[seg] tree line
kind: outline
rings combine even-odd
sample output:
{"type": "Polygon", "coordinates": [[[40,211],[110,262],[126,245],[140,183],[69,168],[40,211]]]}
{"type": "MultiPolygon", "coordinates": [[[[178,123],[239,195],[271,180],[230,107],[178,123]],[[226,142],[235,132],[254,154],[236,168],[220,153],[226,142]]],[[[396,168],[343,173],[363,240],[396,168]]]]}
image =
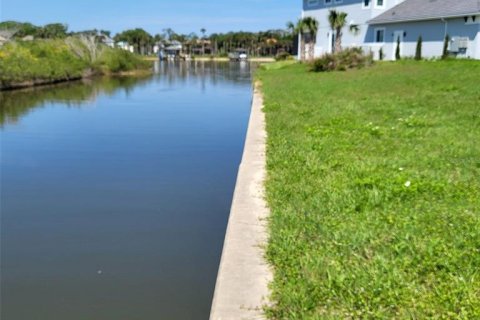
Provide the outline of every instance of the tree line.
{"type": "MultiPolygon", "coordinates": [[[[159,45],[167,46],[176,43],[180,43],[185,53],[192,54],[226,55],[230,52],[240,49],[247,51],[249,55],[260,56],[275,55],[281,52],[286,52],[291,54],[295,52],[295,42],[296,34],[291,30],[283,30],[279,29],[255,32],[232,32],[207,34],[206,28],[200,28],[199,33],[193,32],[187,34],[175,32],[172,28],[167,28],[156,34],[151,34],[140,27],[119,32],[113,36],[114,42],[125,42],[134,47],[134,51],[139,54],[148,54],[152,52],[154,46],[159,45]]],[[[27,36],[44,39],[65,38],[69,36],[82,34],[103,37],[113,37],[111,32],[107,30],[101,30],[95,29],[76,32],[69,32],[68,25],[57,23],[48,24],[44,26],[36,26],[30,23],[24,23],[13,21],[0,22],[0,30],[9,30],[13,32],[13,37],[22,39],[27,36]]]]}

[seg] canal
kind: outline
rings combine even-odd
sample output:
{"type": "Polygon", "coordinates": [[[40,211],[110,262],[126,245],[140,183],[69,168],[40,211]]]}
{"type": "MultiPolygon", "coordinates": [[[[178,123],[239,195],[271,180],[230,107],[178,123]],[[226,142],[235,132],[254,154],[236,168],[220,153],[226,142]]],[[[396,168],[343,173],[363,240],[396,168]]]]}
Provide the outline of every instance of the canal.
{"type": "Polygon", "coordinates": [[[251,68],[249,64],[229,63],[191,62],[187,63],[155,63],[155,75],[146,77],[101,78],[35,89],[0,93],[1,173],[1,318],[7,320],[51,320],[55,319],[90,320],[208,319],[234,187],[243,149],[251,102],[251,68]]]}

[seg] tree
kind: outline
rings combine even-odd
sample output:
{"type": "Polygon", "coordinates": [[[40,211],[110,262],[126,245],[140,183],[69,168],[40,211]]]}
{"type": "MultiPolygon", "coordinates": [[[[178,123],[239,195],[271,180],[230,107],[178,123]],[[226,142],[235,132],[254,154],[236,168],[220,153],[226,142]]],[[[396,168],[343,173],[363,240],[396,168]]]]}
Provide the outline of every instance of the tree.
{"type": "Polygon", "coordinates": [[[205,55],[205,42],[206,38],[205,37],[206,33],[206,29],[204,28],[203,27],[200,31],[202,34],[202,40],[201,38],[202,44],[202,55],[205,55]]]}
{"type": "Polygon", "coordinates": [[[124,41],[134,46],[136,52],[142,54],[146,54],[146,47],[153,45],[153,37],[149,33],[142,29],[138,28],[137,29],[127,30],[115,36],[115,40],[116,42],[120,41],[124,41]]]}
{"type": "Polygon", "coordinates": [[[396,60],[400,60],[401,58],[400,41],[400,37],[397,37],[397,43],[396,47],[395,56],[396,60]]]}
{"type": "Polygon", "coordinates": [[[330,26],[332,31],[335,35],[335,41],[334,52],[340,52],[342,49],[342,43],[343,29],[346,24],[347,13],[341,12],[339,12],[335,10],[330,10],[328,18],[330,26]]]}
{"type": "Polygon", "coordinates": [[[306,45],[305,38],[305,34],[307,27],[305,23],[305,19],[299,19],[295,25],[291,22],[287,23],[287,28],[291,29],[294,33],[299,35],[300,39],[300,56],[299,54],[300,61],[304,61],[305,59],[305,51],[306,45]]]}
{"type": "Polygon", "coordinates": [[[380,48],[379,53],[379,59],[381,62],[384,58],[384,53],[383,48],[380,48]]]}
{"type": "Polygon", "coordinates": [[[447,34],[444,39],[444,42],[442,55],[442,59],[447,59],[449,55],[448,52],[448,48],[450,40],[450,38],[448,34],[447,34]]]}
{"type": "Polygon", "coordinates": [[[99,31],[100,35],[105,35],[103,36],[111,37],[111,31],[107,30],[101,30],[99,31]]]}
{"type": "Polygon", "coordinates": [[[165,40],[171,41],[173,36],[175,35],[175,32],[170,28],[165,28],[167,29],[163,29],[164,37],[165,38],[167,39],[165,40]]]}
{"type": "Polygon", "coordinates": [[[68,26],[64,24],[58,23],[54,23],[52,24],[48,24],[44,26],[38,31],[37,36],[41,38],[48,39],[60,38],[64,38],[67,36],[68,26]]]}
{"type": "Polygon", "coordinates": [[[417,41],[415,57],[415,60],[421,60],[422,58],[422,45],[423,39],[422,41],[422,36],[419,36],[419,37],[417,41]]]}
{"type": "Polygon", "coordinates": [[[307,17],[303,19],[303,21],[304,29],[308,35],[309,51],[309,57],[311,61],[314,57],[314,51],[317,35],[319,25],[318,21],[314,18],[310,17],[307,17]]]}
{"type": "Polygon", "coordinates": [[[13,36],[17,38],[22,38],[28,36],[37,36],[41,27],[36,26],[30,23],[24,23],[13,21],[3,21],[5,22],[0,22],[0,31],[6,32],[8,31],[13,36]]]}

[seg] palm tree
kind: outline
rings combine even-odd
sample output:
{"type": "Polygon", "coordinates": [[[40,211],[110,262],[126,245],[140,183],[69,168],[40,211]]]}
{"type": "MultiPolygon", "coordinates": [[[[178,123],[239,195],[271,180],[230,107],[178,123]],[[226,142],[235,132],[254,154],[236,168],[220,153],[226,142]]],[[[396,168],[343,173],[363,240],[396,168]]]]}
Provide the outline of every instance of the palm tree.
{"type": "Polygon", "coordinates": [[[206,37],[205,39],[206,30],[205,28],[201,28],[200,32],[202,33],[202,40],[201,38],[202,44],[202,55],[205,55],[205,45],[206,37]]]}
{"type": "Polygon", "coordinates": [[[304,28],[309,37],[309,58],[311,61],[314,57],[314,51],[319,25],[318,21],[315,18],[311,17],[307,17],[303,19],[304,28]]]}
{"type": "Polygon", "coordinates": [[[292,33],[300,35],[300,61],[305,61],[306,42],[305,40],[308,33],[309,36],[310,52],[309,54],[310,58],[313,58],[314,52],[314,46],[318,29],[318,22],[315,18],[309,17],[298,20],[296,24],[289,22],[287,23],[287,27],[292,33]]]}
{"type": "Polygon", "coordinates": [[[163,29],[164,35],[165,38],[169,41],[171,41],[173,36],[175,35],[175,34],[174,30],[170,28],[165,28],[167,29],[163,29]]]}
{"type": "Polygon", "coordinates": [[[347,13],[341,12],[339,12],[335,10],[330,10],[328,20],[329,18],[329,23],[332,30],[335,34],[335,41],[334,52],[338,52],[342,50],[342,40],[343,32],[342,30],[346,24],[347,13]]]}
{"type": "Polygon", "coordinates": [[[293,34],[299,35],[300,39],[300,43],[299,58],[300,62],[305,60],[305,41],[304,34],[305,26],[304,21],[303,19],[299,19],[296,24],[292,22],[288,22],[287,25],[287,29],[289,29],[292,33],[293,34]]]}

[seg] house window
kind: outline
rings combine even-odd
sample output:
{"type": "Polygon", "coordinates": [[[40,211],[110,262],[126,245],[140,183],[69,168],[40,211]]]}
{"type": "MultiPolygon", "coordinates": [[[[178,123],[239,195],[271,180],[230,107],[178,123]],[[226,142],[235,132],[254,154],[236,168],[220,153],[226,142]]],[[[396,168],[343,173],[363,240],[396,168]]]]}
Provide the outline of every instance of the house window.
{"type": "Polygon", "coordinates": [[[376,2],[376,7],[379,8],[384,8],[386,0],[375,0],[376,2]]]}
{"type": "Polygon", "coordinates": [[[465,24],[469,24],[467,25],[474,24],[480,24],[480,18],[476,16],[466,16],[468,17],[464,17],[465,24]]]}
{"type": "Polygon", "coordinates": [[[307,5],[308,7],[312,7],[318,5],[319,1],[320,0],[307,0],[307,5]]]}
{"type": "Polygon", "coordinates": [[[332,0],[324,0],[324,3],[327,5],[332,3],[332,0]]]}
{"type": "Polygon", "coordinates": [[[362,3],[362,7],[365,8],[370,8],[370,6],[371,0],[363,0],[362,3]]]}
{"type": "Polygon", "coordinates": [[[377,28],[379,29],[375,29],[375,42],[379,43],[383,43],[385,39],[385,28],[377,28]]]}

